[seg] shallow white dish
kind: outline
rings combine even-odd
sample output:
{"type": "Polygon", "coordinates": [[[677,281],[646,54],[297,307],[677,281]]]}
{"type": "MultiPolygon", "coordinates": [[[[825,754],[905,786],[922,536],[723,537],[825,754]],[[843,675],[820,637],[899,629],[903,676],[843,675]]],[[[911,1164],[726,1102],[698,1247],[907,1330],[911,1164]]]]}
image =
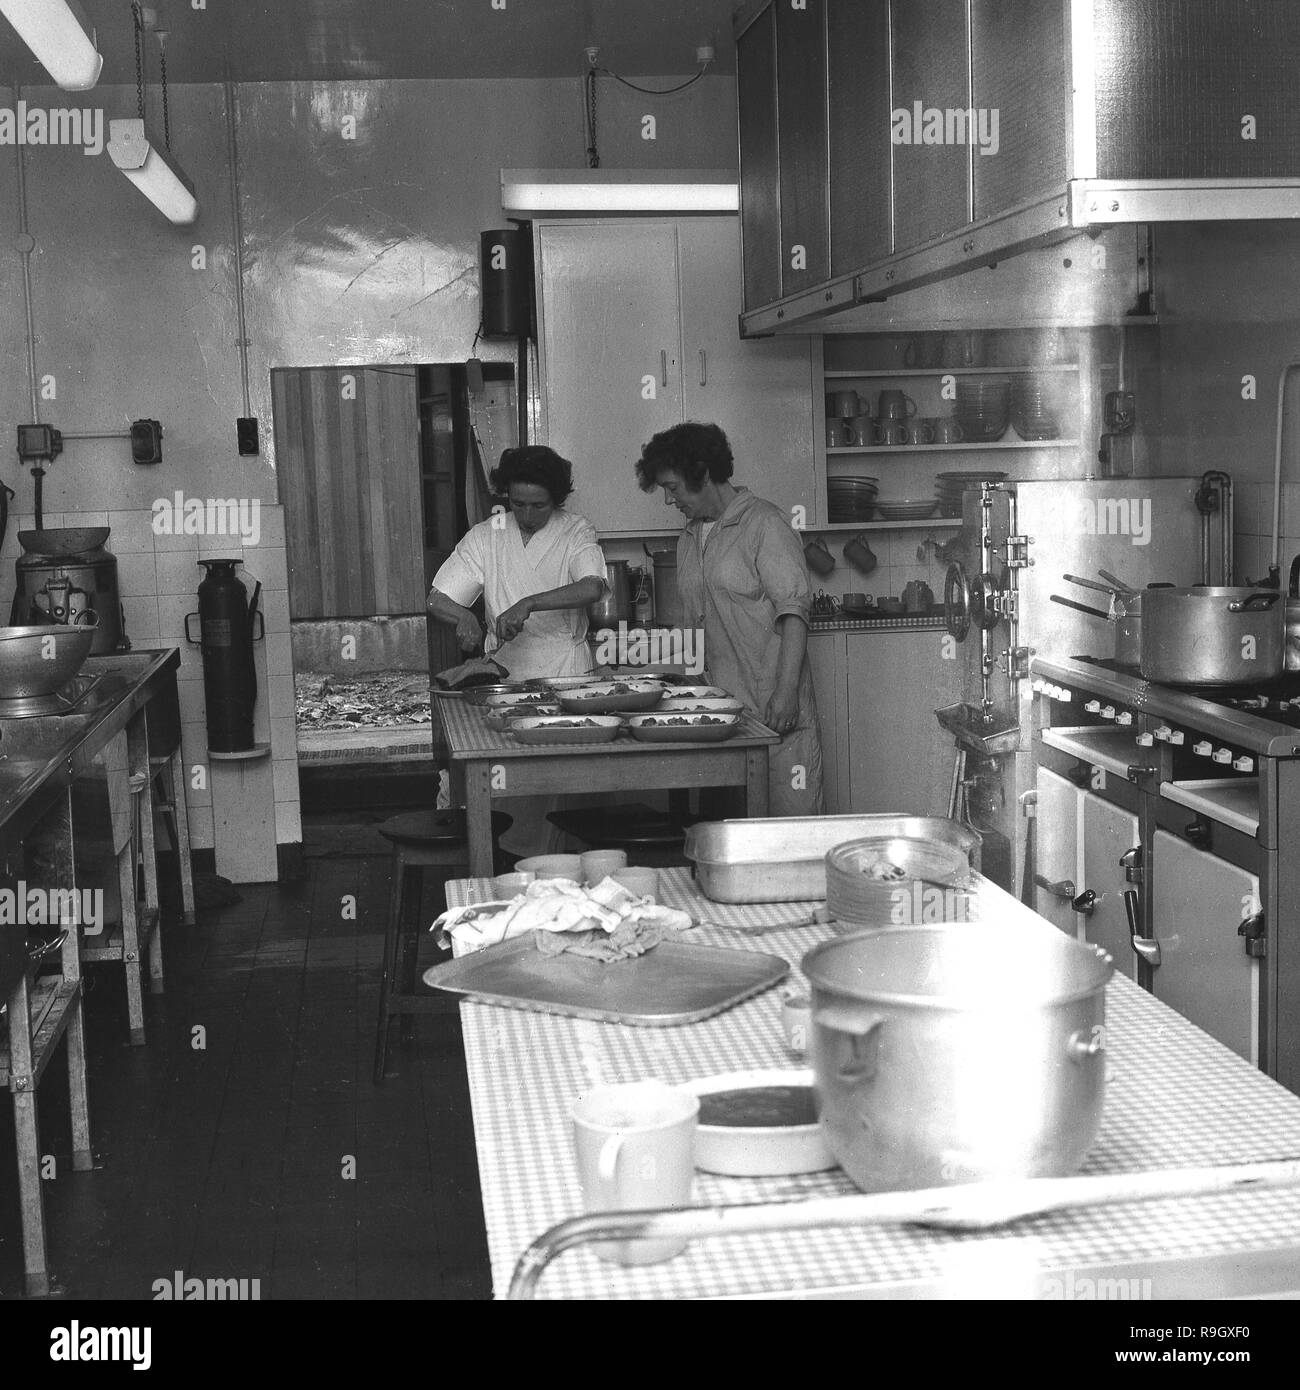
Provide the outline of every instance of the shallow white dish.
{"type": "Polygon", "coordinates": [[[657,708],[658,713],[708,713],[712,714],[733,713],[740,714],[744,707],[741,701],[732,697],[723,698],[680,696],[668,696],[657,708]]]}
{"type": "MultiPolygon", "coordinates": [[[[743,1126],[700,1123],[696,1126],[695,1167],[707,1172],[737,1176],[778,1176],[823,1171],[838,1166],[824,1143],[820,1123],[789,1125],[743,1126]]],[[[776,1087],[814,1088],[814,1073],[810,1067],[732,1072],[686,1081],[681,1088],[701,1097],[727,1092],[776,1087]]]]}

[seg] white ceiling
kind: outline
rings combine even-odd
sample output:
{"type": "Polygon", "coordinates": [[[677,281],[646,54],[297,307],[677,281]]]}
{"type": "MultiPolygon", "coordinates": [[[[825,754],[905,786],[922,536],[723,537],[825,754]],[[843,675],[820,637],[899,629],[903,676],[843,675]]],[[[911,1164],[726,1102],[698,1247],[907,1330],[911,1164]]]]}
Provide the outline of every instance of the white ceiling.
{"type": "MultiPolygon", "coordinates": [[[[626,75],[693,73],[695,47],[710,42],[716,51],[713,72],[734,72],[731,14],[738,0],[494,0],[436,0],[208,0],[204,9],[194,9],[191,0],[152,0],[169,31],[166,43],[169,80],[180,82],[325,80],[404,78],[575,77],[585,69],[584,47],[598,45],[601,64],[626,75]]],[[[105,59],[101,83],[134,83],[135,74],[130,0],[80,0],[105,59]]],[[[39,86],[48,80],[6,20],[0,16],[0,81],[39,86]]],[[[157,47],[150,44],[149,81],[157,81],[157,47]]]]}

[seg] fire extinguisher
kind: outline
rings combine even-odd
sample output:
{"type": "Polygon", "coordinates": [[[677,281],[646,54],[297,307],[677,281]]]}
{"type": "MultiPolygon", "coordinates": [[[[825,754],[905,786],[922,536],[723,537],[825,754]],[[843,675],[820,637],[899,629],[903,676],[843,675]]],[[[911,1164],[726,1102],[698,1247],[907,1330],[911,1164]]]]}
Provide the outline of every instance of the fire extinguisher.
{"type": "Polygon", "coordinates": [[[229,753],[247,751],[254,747],[254,712],[257,690],[253,643],[265,636],[263,614],[257,609],[262,585],[257,583],[250,603],[244,584],[234,574],[238,559],[199,560],[208,572],[198,588],[199,612],[186,615],[186,640],[201,647],[202,656],[209,751],[229,753]],[[192,636],[190,622],[197,617],[200,622],[200,637],[192,636]],[[260,629],[254,633],[254,617],[260,629]]]}

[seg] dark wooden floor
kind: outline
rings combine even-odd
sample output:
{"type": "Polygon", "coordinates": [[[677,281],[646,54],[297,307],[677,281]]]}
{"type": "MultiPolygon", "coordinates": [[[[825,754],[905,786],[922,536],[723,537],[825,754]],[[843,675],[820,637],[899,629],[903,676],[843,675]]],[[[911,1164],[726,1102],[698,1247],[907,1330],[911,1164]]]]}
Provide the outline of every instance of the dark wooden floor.
{"type": "MultiPolygon", "coordinates": [[[[51,1271],[68,1297],[151,1299],[155,1280],[184,1277],[260,1279],[261,1298],[484,1298],[491,1292],[457,1006],[419,1017],[411,1050],[400,1048],[394,1023],[389,1078],[381,1088],[371,1082],[379,959],[388,894],[387,848],[367,825],[383,815],[364,813],[305,819],[306,879],[293,885],[239,887],[240,903],[201,912],[197,928],[165,927],[166,994],[147,999],[148,1046],[128,1046],[121,969],[96,966],[86,1000],[93,1146],[101,1165],[92,1173],[72,1172],[63,1050],[41,1085],[41,1150],[53,1156],[55,1176],[44,1185],[51,1271]],[[344,899],[355,896],[356,919],[347,916],[344,899]]],[[[0,1100],[0,1296],[20,1295],[24,1288],[9,1099],[0,1100]]],[[[427,892],[424,921],[439,911],[427,892]]]]}

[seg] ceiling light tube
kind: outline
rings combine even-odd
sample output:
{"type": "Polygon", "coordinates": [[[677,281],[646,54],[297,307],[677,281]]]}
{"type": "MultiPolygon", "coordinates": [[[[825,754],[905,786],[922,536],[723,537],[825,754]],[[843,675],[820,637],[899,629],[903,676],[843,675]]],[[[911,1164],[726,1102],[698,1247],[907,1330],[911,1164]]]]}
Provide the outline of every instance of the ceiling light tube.
{"type": "Polygon", "coordinates": [[[188,225],[196,220],[198,209],[192,184],[165,151],[151,144],[142,119],[110,120],[108,151],[113,162],[173,224],[188,225]]]}
{"type": "Polygon", "coordinates": [[[735,173],[723,170],[501,170],[502,206],[506,215],[524,218],[541,215],[667,213],[733,213],[739,210],[739,191],[735,173]]]}
{"type": "Polygon", "coordinates": [[[60,88],[73,91],[87,90],[94,87],[100,75],[103,59],[96,49],[86,20],[75,0],[0,0],[0,10],[60,88]]]}

